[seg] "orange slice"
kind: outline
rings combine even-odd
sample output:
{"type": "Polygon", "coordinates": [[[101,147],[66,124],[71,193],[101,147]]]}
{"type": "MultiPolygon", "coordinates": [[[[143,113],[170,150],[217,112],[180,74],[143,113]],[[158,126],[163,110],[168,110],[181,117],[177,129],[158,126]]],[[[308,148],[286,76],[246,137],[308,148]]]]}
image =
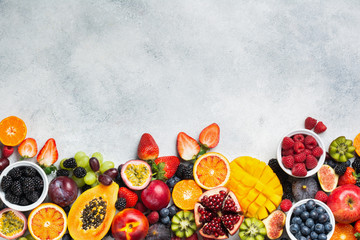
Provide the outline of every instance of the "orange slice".
{"type": "Polygon", "coordinates": [[[25,138],[27,133],[27,129],[25,124],[24,121],[19,118],[15,116],[11,116],[4,119],[0,122],[0,140],[4,145],[9,146],[16,146],[20,144],[25,138]]]}
{"type": "Polygon", "coordinates": [[[201,195],[202,191],[200,187],[196,184],[194,180],[182,180],[175,185],[173,189],[172,196],[174,204],[178,207],[183,210],[193,210],[197,201],[201,195]]]}
{"type": "Polygon", "coordinates": [[[230,177],[230,167],[229,162],[224,156],[219,153],[214,152],[210,152],[203,155],[198,158],[194,165],[193,174],[194,172],[194,178],[197,184],[202,188],[208,190],[216,187],[225,186],[228,181],[230,177]]]}
{"type": "Polygon", "coordinates": [[[356,240],[356,237],[354,236],[355,232],[355,230],[353,226],[349,224],[344,224],[338,223],[336,224],[335,225],[335,229],[333,234],[330,240],[356,240]]]}
{"type": "Polygon", "coordinates": [[[353,142],[353,146],[355,147],[355,150],[358,156],[360,156],[360,132],[355,138],[353,142]]]}
{"type": "Polygon", "coordinates": [[[65,212],[62,208],[55,204],[51,203],[45,203],[40,205],[31,212],[28,219],[28,228],[32,236],[37,240],[43,240],[48,239],[57,240],[62,238],[65,233],[67,229],[67,217],[65,212]]]}

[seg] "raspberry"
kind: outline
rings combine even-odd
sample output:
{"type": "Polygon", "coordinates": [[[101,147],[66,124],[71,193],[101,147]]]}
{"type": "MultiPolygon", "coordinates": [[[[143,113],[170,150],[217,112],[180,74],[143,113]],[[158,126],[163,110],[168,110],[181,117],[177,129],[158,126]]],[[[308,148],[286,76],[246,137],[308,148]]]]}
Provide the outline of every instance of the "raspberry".
{"type": "Polygon", "coordinates": [[[300,142],[304,143],[304,135],[300,134],[297,134],[293,136],[293,140],[296,142],[300,142]]]}
{"type": "Polygon", "coordinates": [[[304,151],[305,147],[303,143],[299,142],[295,142],[294,145],[294,149],[295,153],[300,153],[300,152],[304,151]]]}
{"type": "Polygon", "coordinates": [[[312,154],[314,157],[319,158],[323,153],[323,151],[321,147],[318,146],[316,147],[312,150],[312,154]]]}
{"type": "Polygon", "coordinates": [[[149,224],[153,224],[159,221],[159,213],[157,211],[153,211],[149,213],[147,217],[149,224]]]}
{"type": "Polygon", "coordinates": [[[312,151],[308,149],[305,149],[304,152],[306,155],[307,156],[308,155],[312,155],[312,151]]]}
{"type": "Polygon", "coordinates": [[[295,176],[305,176],[307,175],[307,171],[304,163],[296,163],[292,169],[292,174],[295,176]]]}
{"type": "Polygon", "coordinates": [[[291,169],[294,165],[294,157],[290,155],[288,156],[286,156],[282,157],[282,162],[285,168],[291,169]]]}
{"type": "Polygon", "coordinates": [[[310,130],[314,128],[317,122],[317,120],[313,118],[309,117],[308,116],[305,120],[305,128],[310,130]]]}
{"type": "Polygon", "coordinates": [[[327,202],[328,196],[325,192],[321,191],[318,191],[315,196],[315,200],[316,199],[325,203],[327,202]]]}
{"type": "Polygon", "coordinates": [[[317,146],[317,142],[315,138],[309,135],[307,136],[306,136],[304,141],[306,148],[311,150],[317,146]]]}
{"type": "Polygon", "coordinates": [[[295,154],[294,153],[294,152],[293,148],[289,148],[291,149],[283,150],[282,151],[282,156],[287,156],[295,154]]]}
{"type": "Polygon", "coordinates": [[[306,158],[305,165],[306,163],[306,167],[309,171],[310,170],[316,167],[318,163],[317,159],[313,156],[312,155],[308,155],[306,158]]]}
{"type": "Polygon", "coordinates": [[[326,132],[327,127],[325,126],[323,122],[321,122],[321,121],[317,123],[314,129],[314,132],[319,134],[320,133],[324,132],[325,130],[326,132]]]}
{"type": "Polygon", "coordinates": [[[115,208],[119,211],[123,210],[126,206],[126,199],[124,198],[120,198],[116,201],[115,206],[115,208]]]}
{"type": "Polygon", "coordinates": [[[293,147],[294,145],[294,140],[292,138],[288,137],[284,137],[283,141],[282,142],[282,149],[287,150],[293,147]]]}
{"type": "Polygon", "coordinates": [[[288,199],[284,199],[284,201],[283,199],[280,205],[281,210],[284,212],[285,212],[289,211],[292,206],[292,202],[288,199]]]}
{"type": "Polygon", "coordinates": [[[143,203],[141,202],[137,202],[134,208],[138,210],[143,213],[144,213],[148,210],[147,209],[143,203]]]}
{"type": "Polygon", "coordinates": [[[297,154],[294,156],[294,160],[296,163],[300,163],[305,161],[306,159],[306,153],[304,152],[300,152],[302,153],[297,154]]]}

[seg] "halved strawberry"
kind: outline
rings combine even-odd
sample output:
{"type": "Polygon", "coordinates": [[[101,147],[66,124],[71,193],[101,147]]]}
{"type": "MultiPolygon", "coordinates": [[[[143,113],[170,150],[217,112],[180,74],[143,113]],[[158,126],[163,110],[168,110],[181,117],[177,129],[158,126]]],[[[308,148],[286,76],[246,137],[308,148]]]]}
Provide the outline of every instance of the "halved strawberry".
{"type": "Polygon", "coordinates": [[[213,123],[202,130],[199,136],[199,140],[201,144],[208,148],[213,148],[217,146],[219,142],[220,134],[220,129],[218,125],[219,124],[213,123]]]}
{"type": "Polygon", "coordinates": [[[154,139],[149,133],[144,133],[141,138],[138,147],[138,157],[142,160],[150,160],[155,159],[158,157],[159,153],[159,148],[154,139]]]}
{"type": "Polygon", "coordinates": [[[178,157],[174,156],[162,156],[164,157],[160,157],[155,160],[155,163],[158,164],[161,162],[164,162],[165,164],[164,169],[163,169],[165,172],[164,176],[168,179],[172,177],[175,174],[178,167],[180,163],[180,161],[178,157]]]}
{"type": "Polygon", "coordinates": [[[186,160],[190,160],[195,159],[200,150],[200,146],[196,140],[189,136],[185,133],[184,132],[180,132],[177,137],[177,149],[179,154],[182,159],[186,160]]]}
{"type": "Polygon", "coordinates": [[[56,143],[54,139],[53,138],[49,138],[43,147],[40,151],[37,157],[37,160],[39,164],[46,167],[50,167],[53,164],[58,160],[58,152],[56,147],[56,143]]]}
{"type": "Polygon", "coordinates": [[[34,157],[37,153],[38,150],[36,140],[32,138],[27,138],[19,145],[18,150],[19,153],[22,158],[30,158],[34,157]]]}

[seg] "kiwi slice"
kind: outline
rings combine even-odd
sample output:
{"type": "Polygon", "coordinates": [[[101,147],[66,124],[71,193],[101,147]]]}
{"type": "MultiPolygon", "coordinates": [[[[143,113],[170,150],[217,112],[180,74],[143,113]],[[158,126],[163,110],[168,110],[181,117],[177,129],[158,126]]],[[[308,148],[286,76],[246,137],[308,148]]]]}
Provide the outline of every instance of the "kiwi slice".
{"type": "Polygon", "coordinates": [[[330,155],[335,161],[340,162],[345,162],[349,159],[354,157],[353,151],[354,153],[355,149],[355,146],[354,148],[352,140],[347,139],[343,136],[341,136],[332,141],[332,142],[329,147],[329,153],[330,155]]]}
{"type": "Polygon", "coordinates": [[[173,216],[171,225],[171,229],[175,234],[176,236],[181,238],[186,237],[186,238],[191,236],[192,235],[193,235],[197,228],[196,227],[194,215],[192,212],[188,211],[179,211],[173,216]]]}
{"type": "Polygon", "coordinates": [[[239,229],[239,236],[241,240],[264,240],[267,233],[264,223],[262,221],[253,217],[251,218],[246,218],[241,225],[239,229]]]}

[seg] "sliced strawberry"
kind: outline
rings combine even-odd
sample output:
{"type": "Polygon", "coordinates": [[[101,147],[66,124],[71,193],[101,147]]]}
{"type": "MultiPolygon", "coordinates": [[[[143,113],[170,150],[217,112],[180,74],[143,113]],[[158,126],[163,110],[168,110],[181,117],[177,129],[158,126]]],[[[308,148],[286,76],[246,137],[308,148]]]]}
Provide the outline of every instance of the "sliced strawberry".
{"type": "Polygon", "coordinates": [[[159,150],[158,146],[155,141],[153,137],[148,133],[144,133],[141,138],[138,147],[138,157],[142,160],[150,160],[155,159],[157,158],[159,154],[159,150]]]}
{"type": "Polygon", "coordinates": [[[30,158],[34,157],[37,153],[38,150],[36,140],[32,138],[27,138],[19,145],[18,150],[19,153],[22,158],[30,158]]]}
{"type": "Polygon", "coordinates": [[[199,136],[199,140],[201,144],[208,148],[213,148],[217,146],[219,142],[220,134],[220,129],[218,125],[219,124],[213,123],[202,130],[199,136]]]}
{"type": "Polygon", "coordinates": [[[164,168],[165,174],[164,176],[168,179],[172,177],[175,174],[178,167],[180,163],[180,161],[178,157],[174,156],[163,156],[165,157],[160,157],[155,160],[155,163],[158,164],[161,162],[163,162],[165,163],[165,167],[164,168]]]}
{"type": "Polygon", "coordinates": [[[40,165],[47,167],[49,167],[57,161],[58,157],[58,152],[56,147],[56,143],[54,139],[53,138],[49,138],[43,147],[40,151],[37,157],[37,160],[40,165]]]}
{"type": "Polygon", "coordinates": [[[180,132],[177,137],[177,149],[179,154],[182,159],[186,160],[190,160],[195,159],[200,150],[200,146],[196,140],[189,136],[185,133],[184,132],[180,132]]]}

